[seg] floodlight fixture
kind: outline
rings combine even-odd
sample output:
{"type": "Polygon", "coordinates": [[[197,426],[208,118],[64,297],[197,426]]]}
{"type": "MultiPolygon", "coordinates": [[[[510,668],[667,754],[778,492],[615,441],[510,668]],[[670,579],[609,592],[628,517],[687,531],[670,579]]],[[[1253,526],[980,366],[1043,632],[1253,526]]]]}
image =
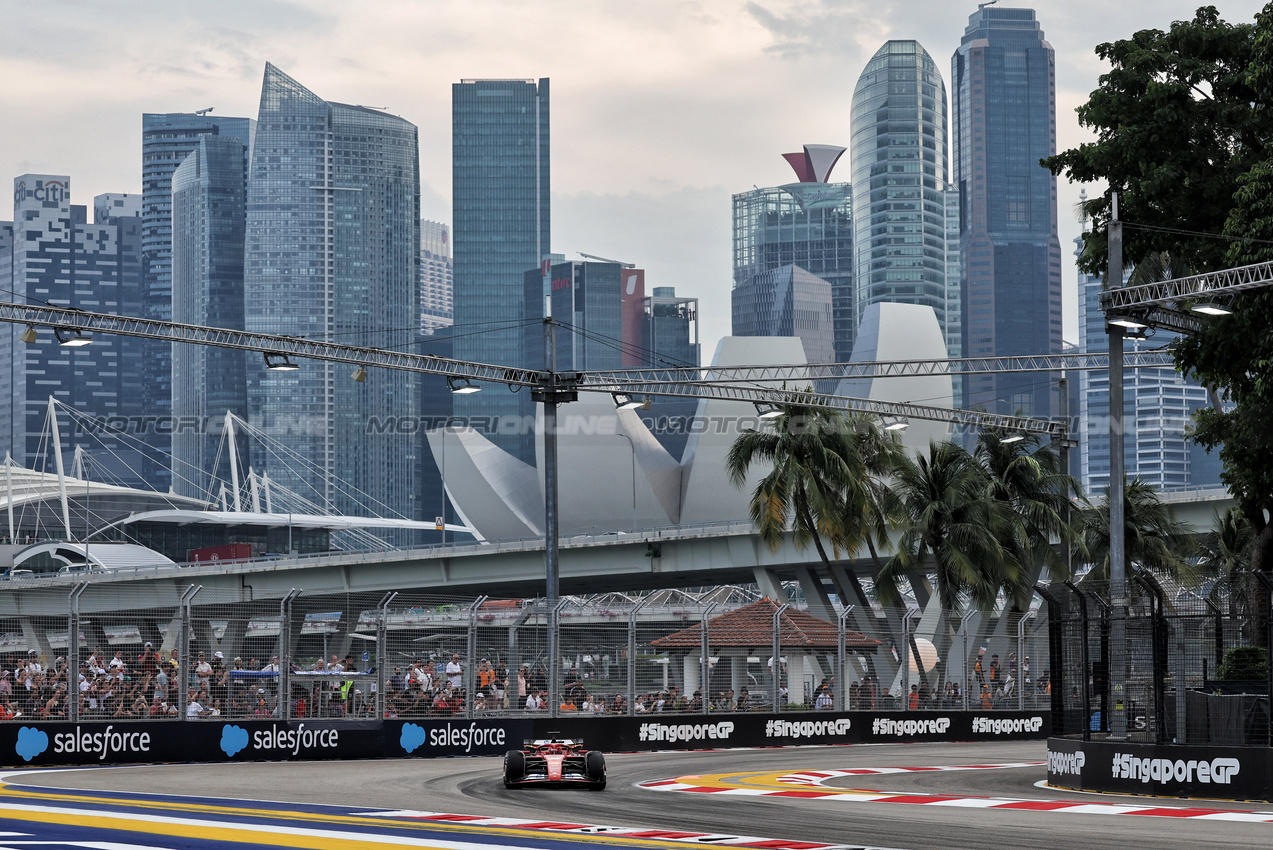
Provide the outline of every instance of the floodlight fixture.
{"type": "Polygon", "coordinates": [[[481,387],[472,383],[469,379],[461,377],[460,378],[448,377],[447,384],[450,391],[454,394],[469,394],[481,391],[481,387]]]}
{"type": "Polygon", "coordinates": [[[71,348],[89,345],[92,341],[90,337],[83,335],[77,328],[55,328],[54,332],[60,346],[71,348]]]}
{"type": "Polygon", "coordinates": [[[1233,312],[1229,305],[1210,300],[1196,303],[1190,308],[1192,312],[1213,316],[1231,315],[1233,312]]]}
{"type": "Polygon", "coordinates": [[[264,352],[264,357],[267,368],[272,371],[294,371],[299,369],[298,365],[289,359],[287,355],[282,353],[268,352],[264,352]]]}
{"type": "Polygon", "coordinates": [[[19,336],[20,341],[27,344],[34,344],[37,340],[37,332],[35,327],[27,324],[27,327],[23,330],[19,336]]]}
{"type": "Polygon", "coordinates": [[[363,366],[359,365],[351,375],[352,380],[359,383],[365,383],[367,376],[367,371],[363,366]]]}
{"type": "Polygon", "coordinates": [[[768,402],[756,402],[755,405],[759,418],[764,419],[773,419],[783,415],[783,409],[779,405],[768,402]]]}

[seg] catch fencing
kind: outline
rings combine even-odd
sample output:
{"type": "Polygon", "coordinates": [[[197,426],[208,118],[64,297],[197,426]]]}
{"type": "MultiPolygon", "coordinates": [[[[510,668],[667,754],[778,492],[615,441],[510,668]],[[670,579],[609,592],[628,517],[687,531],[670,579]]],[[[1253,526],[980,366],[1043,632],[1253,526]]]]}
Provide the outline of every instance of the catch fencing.
{"type": "Polygon", "coordinates": [[[1273,674],[1268,665],[1239,669],[1225,659],[1273,645],[1273,626],[1270,622],[1270,585],[1262,575],[1245,573],[1219,585],[1209,598],[1185,591],[1170,593],[1157,581],[1133,579],[1127,601],[1125,646],[1116,647],[1111,644],[1111,621],[1114,611],[1106,583],[1052,584],[1039,588],[1050,604],[1051,667],[1056,672],[1051,710],[1053,736],[1097,741],[1110,738],[1119,698],[1111,682],[1111,671],[1122,664],[1127,741],[1160,745],[1273,746],[1269,697],[1273,674]]]}
{"type": "Polygon", "coordinates": [[[1041,613],[919,611],[915,609],[811,609],[799,604],[778,604],[729,587],[696,594],[664,590],[641,597],[618,595],[563,599],[551,610],[542,599],[499,599],[400,593],[309,596],[298,590],[280,599],[252,599],[250,587],[228,592],[190,586],[149,593],[144,607],[122,586],[82,584],[70,592],[14,587],[0,602],[0,716],[10,721],[241,720],[380,720],[426,718],[514,718],[825,711],[1040,710],[1052,706],[1047,667],[1048,622],[1041,613]],[[559,658],[547,658],[550,631],[556,630],[559,658]]]}

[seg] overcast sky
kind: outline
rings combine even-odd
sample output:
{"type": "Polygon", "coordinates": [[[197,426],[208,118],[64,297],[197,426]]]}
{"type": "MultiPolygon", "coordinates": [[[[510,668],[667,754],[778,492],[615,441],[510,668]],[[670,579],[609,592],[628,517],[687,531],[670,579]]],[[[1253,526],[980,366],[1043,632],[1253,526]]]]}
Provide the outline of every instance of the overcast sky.
{"type": "MultiPolygon", "coordinates": [[[[666,285],[702,300],[704,360],[728,331],[731,278],[730,194],[751,188],[790,182],[794,177],[780,155],[808,143],[849,145],[851,91],[868,58],[888,39],[918,39],[949,81],[950,58],[977,3],[948,0],[415,0],[219,0],[212,2],[0,0],[0,181],[28,172],[70,174],[73,202],[87,204],[101,192],[140,192],[140,115],[215,107],[215,115],[256,117],[264,62],[273,62],[324,99],[388,108],[419,126],[423,217],[450,221],[451,84],[462,78],[551,77],[553,249],[573,258],[580,251],[636,263],[647,269],[647,286],[666,285]]],[[[1033,4],[1057,59],[1058,146],[1063,150],[1089,138],[1074,116],[1104,69],[1092,51],[1096,44],[1191,16],[1200,3],[1177,0],[1050,0],[1033,4]]],[[[1066,283],[1066,339],[1077,339],[1072,243],[1079,187],[1061,184],[1059,217],[1066,283]]],[[[1215,0],[1227,21],[1250,21],[1262,4],[1253,0],[1215,0]]],[[[850,180],[847,154],[831,179],[850,180]]]]}

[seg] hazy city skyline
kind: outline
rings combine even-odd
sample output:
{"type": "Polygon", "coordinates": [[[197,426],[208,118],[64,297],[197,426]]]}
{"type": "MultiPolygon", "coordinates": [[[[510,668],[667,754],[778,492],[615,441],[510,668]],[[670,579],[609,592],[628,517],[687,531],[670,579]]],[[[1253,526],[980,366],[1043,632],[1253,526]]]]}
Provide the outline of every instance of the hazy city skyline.
{"type": "MultiPolygon", "coordinates": [[[[369,10],[337,2],[230,1],[214,5],[166,7],[159,15],[113,5],[4,3],[7,25],[0,34],[0,67],[15,84],[0,92],[0,180],[29,172],[73,175],[75,204],[103,192],[141,192],[141,113],[215,108],[214,115],[255,116],[264,66],[269,60],[331,99],[386,108],[420,127],[421,217],[451,223],[451,84],[463,78],[551,78],[553,82],[553,250],[574,258],[579,250],[622,259],[647,269],[647,286],[670,286],[701,300],[704,361],[730,327],[730,195],[790,180],[782,154],[807,143],[848,144],[852,86],[871,55],[888,39],[917,39],[934,58],[949,88],[950,59],[977,4],[924,1],[882,4],[855,0],[714,3],[650,2],[634,8],[572,0],[535,4],[383,1],[369,10]]],[[[1058,149],[1089,139],[1074,115],[1105,69],[1093,52],[1095,45],[1192,16],[1199,2],[1137,0],[1116,5],[1079,0],[1067,4],[1003,3],[1036,9],[1045,36],[1056,50],[1058,149]]],[[[1073,209],[1080,187],[1060,182],[1059,219],[1062,245],[1080,232],[1073,209]]],[[[1065,339],[1078,340],[1075,271],[1065,262],[1065,339]]],[[[1263,4],[1252,0],[1215,3],[1229,22],[1249,22],[1263,4]]]]}

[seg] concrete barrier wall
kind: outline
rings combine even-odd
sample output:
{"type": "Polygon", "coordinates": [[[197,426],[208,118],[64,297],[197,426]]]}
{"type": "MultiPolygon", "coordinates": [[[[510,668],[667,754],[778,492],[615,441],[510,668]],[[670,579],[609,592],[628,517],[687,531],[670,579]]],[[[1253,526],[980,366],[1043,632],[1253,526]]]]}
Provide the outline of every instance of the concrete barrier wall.
{"type": "Polygon", "coordinates": [[[1003,712],[915,711],[911,712],[816,712],[775,715],[759,713],[719,714],[701,716],[655,714],[632,717],[594,716],[547,718],[517,717],[481,719],[449,718],[372,721],[240,721],[33,723],[0,725],[0,763],[9,766],[45,766],[130,763],[445,757],[468,755],[495,755],[520,746],[525,739],[559,736],[583,739],[590,748],[613,752],[799,745],[1044,739],[1049,728],[1048,712],[1003,712]]]}
{"type": "Polygon", "coordinates": [[[1228,747],[1207,745],[1187,746],[1048,738],[1048,783],[1057,787],[1122,794],[1242,800],[1272,801],[1273,749],[1266,747],[1228,747]]]}

